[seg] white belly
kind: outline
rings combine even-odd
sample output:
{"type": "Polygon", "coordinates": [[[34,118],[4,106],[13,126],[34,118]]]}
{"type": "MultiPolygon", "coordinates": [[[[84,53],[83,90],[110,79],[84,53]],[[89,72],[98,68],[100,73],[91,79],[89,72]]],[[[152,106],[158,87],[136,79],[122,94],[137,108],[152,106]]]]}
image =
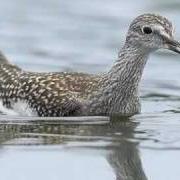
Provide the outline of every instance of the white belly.
{"type": "Polygon", "coordinates": [[[2,101],[0,101],[0,110],[3,114],[7,115],[18,116],[37,116],[37,113],[30,108],[28,104],[24,101],[19,101],[15,103],[12,103],[12,109],[9,109],[4,106],[3,105],[2,101]]]}

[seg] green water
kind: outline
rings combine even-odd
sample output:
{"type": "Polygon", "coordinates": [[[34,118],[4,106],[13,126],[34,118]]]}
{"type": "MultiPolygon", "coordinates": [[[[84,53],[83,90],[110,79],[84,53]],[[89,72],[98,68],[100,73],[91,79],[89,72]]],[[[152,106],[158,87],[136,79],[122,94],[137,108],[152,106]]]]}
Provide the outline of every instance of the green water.
{"type": "MultiPolygon", "coordinates": [[[[179,168],[180,154],[180,56],[167,51],[159,51],[151,56],[145,69],[141,85],[142,113],[127,119],[117,119],[95,118],[85,119],[81,118],[69,119],[56,118],[47,119],[26,117],[0,116],[0,179],[5,180],[41,180],[116,180],[180,180],[180,174],[179,168]]],[[[147,12],[155,12],[166,16],[173,21],[176,27],[175,39],[180,40],[180,0],[174,0],[170,1],[158,0],[121,1],[117,0],[110,1],[106,0],[69,0],[65,1],[59,0],[12,0],[7,0],[1,3],[0,10],[0,48],[12,62],[27,70],[36,71],[80,71],[92,73],[103,72],[109,68],[117,56],[118,49],[123,43],[128,26],[132,19],[138,15],[147,12]]]]}

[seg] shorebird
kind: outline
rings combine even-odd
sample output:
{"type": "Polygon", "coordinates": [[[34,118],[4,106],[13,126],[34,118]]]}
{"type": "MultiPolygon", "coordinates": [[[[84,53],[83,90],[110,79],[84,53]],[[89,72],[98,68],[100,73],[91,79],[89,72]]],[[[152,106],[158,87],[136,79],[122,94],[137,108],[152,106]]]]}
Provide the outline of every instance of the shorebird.
{"type": "Polygon", "coordinates": [[[69,73],[65,72],[49,73],[37,73],[24,71],[19,67],[10,63],[3,54],[0,54],[0,98],[4,107],[11,109],[19,102],[25,102],[32,111],[38,116],[77,116],[100,115],[112,116],[114,115],[131,116],[137,113],[140,113],[139,85],[144,67],[150,54],[155,51],[162,48],[171,50],[180,53],[180,43],[173,39],[173,27],[171,22],[166,18],[159,15],[149,14],[143,14],[134,19],[130,25],[125,42],[118,55],[118,58],[108,72],[98,75],[94,75],[83,73],[69,73]]]}

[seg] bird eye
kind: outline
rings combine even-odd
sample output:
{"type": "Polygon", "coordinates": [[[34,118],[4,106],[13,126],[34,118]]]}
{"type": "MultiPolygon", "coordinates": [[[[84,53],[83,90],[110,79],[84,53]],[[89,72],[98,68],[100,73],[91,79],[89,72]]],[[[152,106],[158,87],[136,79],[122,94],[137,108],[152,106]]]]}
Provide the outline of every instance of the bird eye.
{"type": "Polygon", "coordinates": [[[142,31],[143,31],[144,34],[151,34],[152,33],[152,29],[149,27],[143,27],[142,31]]]}

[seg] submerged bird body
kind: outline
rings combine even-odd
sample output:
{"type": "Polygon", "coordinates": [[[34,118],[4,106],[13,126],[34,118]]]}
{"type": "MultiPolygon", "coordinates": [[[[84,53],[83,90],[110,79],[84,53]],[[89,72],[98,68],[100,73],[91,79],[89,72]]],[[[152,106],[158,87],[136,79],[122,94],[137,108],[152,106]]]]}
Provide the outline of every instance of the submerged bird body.
{"type": "Polygon", "coordinates": [[[92,75],[85,74],[81,73],[67,73],[63,72],[59,73],[36,73],[28,72],[24,71],[16,66],[12,65],[8,63],[0,64],[0,98],[4,106],[11,109],[13,106],[13,104],[19,101],[26,102],[32,110],[40,116],[62,116],[77,115],[81,113],[82,106],[83,104],[83,100],[86,99],[95,87],[97,83],[99,78],[92,75]]]}
{"type": "Polygon", "coordinates": [[[93,75],[82,73],[68,73],[64,72],[54,73],[36,73],[24,71],[20,68],[9,63],[5,57],[1,54],[0,57],[0,98],[2,101],[4,106],[11,109],[16,102],[21,101],[26,102],[31,109],[39,116],[69,116],[92,115],[118,115],[129,116],[140,112],[139,91],[139,83],[147,60],[150,53],[160,48],[170,49],[179,53],[180,44],[172,38],[172,33],[173,29],[171,23],[166,18],[151,14],[145,14],[136,18],[131,24],[123,48],[120,50],[118,58],[112,67],[108,72],[101,75],[93,75]]]}

